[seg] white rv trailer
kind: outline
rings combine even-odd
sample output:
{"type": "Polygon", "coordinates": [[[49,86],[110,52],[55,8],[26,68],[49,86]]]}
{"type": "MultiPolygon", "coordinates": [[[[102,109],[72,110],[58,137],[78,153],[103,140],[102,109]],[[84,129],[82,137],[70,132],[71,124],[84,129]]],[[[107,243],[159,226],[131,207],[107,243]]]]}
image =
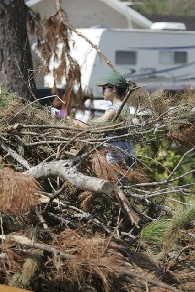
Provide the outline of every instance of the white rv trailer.
{"type": "MultiPolygon", "coordinates": [[[[91,28],[87,29],[77,29],[98,47],[113,65],[126,79],[134,81],[139,86],[146,85],[147,89],[152,91],[159,88],[166,90],[175,90],[182,89],[184,85],[188,86],[195,81],[195,32],[187,31],[164,30],[154,29],[119,29],[97,28],[91,28]]],[[[86,95],[89,87],[92,91],[95,98],[102,98],[101,88],[95,86],[96,81],[112,70],[97,51],[87,42],[81,37],[73,33],[73,39],[75,42],[74,49],[72,49],[72,56],[77,60],[81,67],[83,89],[86,89],[86,95]]],[[[53,79],[51,74],[44,77],[44,82],[43,86],[51,88],[53,85],[53,79]]],[[[51,68],[55,67],[55,64],[50,64],[51,68]]],[[[58,84],[60,88],[64,84],[58,84]]]]}

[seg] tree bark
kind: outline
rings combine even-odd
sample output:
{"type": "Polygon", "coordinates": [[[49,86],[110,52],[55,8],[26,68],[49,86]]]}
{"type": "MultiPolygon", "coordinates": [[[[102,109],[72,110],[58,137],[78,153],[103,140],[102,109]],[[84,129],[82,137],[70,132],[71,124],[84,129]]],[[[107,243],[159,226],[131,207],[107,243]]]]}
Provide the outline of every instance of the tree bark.
{"type": "Polygon", "coordinates": [[[34,79],[32,75],[32,61],[31,52],[28,39],[27,31],[26,16],[28,7],[24,4],[24,0],[1,0],[0,3],[0,86],[5,86],[9,88],[10,92],[15,93],[19,96],[25,99],[29,99],[36,93],[36,89],[34,79]]]}
{"type": "Polygon", "coordinates": [[[50,177],[55,176],[59,176],[70,182],[72,184],[77,188],[83,190],[85,190],[97,193],[103,193],[107,194],[111,193],[114,189],[114,184],[111,182],[101,179],[94,177],[84,175],[81,173],[77,171],[76,167],[71,164],[73,163],[66,160],[58,160],[60,161],[56,161],[41,163],[36,166],[31,168],[25,172],[23,173],[27,173],[31,175],[36,179],[41,179],[50,177]]]}

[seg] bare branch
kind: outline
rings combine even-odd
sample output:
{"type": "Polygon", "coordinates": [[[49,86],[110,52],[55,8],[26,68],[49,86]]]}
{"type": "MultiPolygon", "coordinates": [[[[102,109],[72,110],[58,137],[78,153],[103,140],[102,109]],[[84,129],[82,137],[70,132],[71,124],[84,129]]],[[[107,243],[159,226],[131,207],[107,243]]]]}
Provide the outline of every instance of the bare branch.
{"type": "Polygon", "coordinates": [[[114,184],[108,181],[94,177],[92,177],[86,176],[81,173],[77,171],[75,166],[73,166],[72,162],[67,160],[61,160],[59,161],[55,161],[42,163],[36,166],[31,168],[27,171],[25,173],[32,175],[35,179],[46,178],[54,176],[58,176],[62,177],[69,182],[79,189],[93,191],[91,192],[99,193],[103,193],[108,194],[112,192],[114,188],[114,184]]]}

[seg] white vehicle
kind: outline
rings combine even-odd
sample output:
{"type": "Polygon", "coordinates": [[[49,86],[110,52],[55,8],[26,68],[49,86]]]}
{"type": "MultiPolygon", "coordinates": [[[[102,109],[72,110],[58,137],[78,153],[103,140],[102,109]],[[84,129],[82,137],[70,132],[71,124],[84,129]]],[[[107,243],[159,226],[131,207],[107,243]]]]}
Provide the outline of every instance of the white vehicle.
{"type": "MultiPolygon", "coordinates": [[[[99,28],[77,29],[80,33],[88,38],[105,55],[115,68],[119,72],[124,75],[125,78],[134,82],[139,86],[144,86],[147,90],[152,91],[159,89],[170,91],[176,91],[181,89],[185,86],[192,86],[194,89],[195,75],[195,31],[186,31],[182,24],[178,23],[174,24],[164,23],[153,23],[151,29],[117,29],[99,28]]],[[[71,55],[77,60],[81,67],[82,81],[82,86],[86,96],[93,92],[94,100],[93,105],[90,105],[89,100],[86,101],[86,107],[91,106],[89,107],[99,110],[94,114],[99,115],[109,106],[110,103],[102,100],[102,88],[96,86],[95,82],[113,70],[110,67],[96,50],[83,38],[73,33],[72,36],[74,44],[71,55]]],[[[38,85],[43,88],[52,88],[54,83],[52,73],[43,77],[43,83],[38,85]]],[[[50,64],[50,70],[58,65],[54,62],[50,64]]],[[[65,84],[57,84],[60,89],[65,84]]],[[[89,116],[80,119],[87,120],[89,116]]]]}
{"type": "MultiPolygon", "coordinates": [[[[187,31],[183,31],[152,29],[119,29],[97,28],[90,28],[88,29],[78,29],[78,31],[88,38],[94,44],[98,47],[113,65],[117,71],[124,75],[125,78],[135,82],[139,86],[145,85],[148,90],[152,91],[159,88],[166,90],[175,90],[182,89],[184,85],[189,85],[193,83],[195,79],[195,32],[187,31]]],[[[77,60],[81,67],[83,89],[86,89],[86,95],[89,87],[92,91],[95,98],[102,98],[101,88],[95,86],[96,81],[112,70],[97,51],[87,42],[81,37],[73,33],[73,38],[75,42],[74,48],[71,55],[77,60]]],[[[53,87],[53,79],[51,75],[44,76],[44,87],[53,87]]],[[[61,87],[64,84],[57,84],[61,87]]],[[[55,66],[53,63],[51,66],[55,66]]]]}

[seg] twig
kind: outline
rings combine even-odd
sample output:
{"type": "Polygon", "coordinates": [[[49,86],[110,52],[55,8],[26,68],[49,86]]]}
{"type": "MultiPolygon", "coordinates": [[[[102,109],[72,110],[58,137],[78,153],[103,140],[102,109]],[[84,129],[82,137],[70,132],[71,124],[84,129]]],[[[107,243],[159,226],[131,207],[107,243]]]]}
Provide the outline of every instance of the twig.
{"type": "Polygon", "coordinates": [[[175,263],[181,254],[183,252],[187,249],[195,248],[195,245],[189,245],[187,246],[186,246],[180,250],[178,254],[177,254],[175,258],[173,258],[173,260],[169,263],[167,268],[166,271],[170,271],[169,270],[175,263]]]}
{"type": "Polygon", "coordinates": [[[114,230],[110,236],[110,237],[106,246],[103,251],[102,255],[103,257],[107,249],[110,244],[110,243],[112,240],[112,239],[120,226],[123,220],[122,218],[118,223],[114,230]]]}
{"type": "Polygon", "coordinates": [[[173,287],[162,282],[157,281],[141,275],[137,273],[134,272],[121,269],[118,269],[117,272],[118,272],[122,275],[126,275],[132,277],[138,278],[144,281],[144,282],[152,284],[158,287],[165,288],[166,288],[174,292],[179,292],[179,290],[173,287]]]}
{"type": "Polygon", "coordinates": [[[184,177],[190,174],[195,172],[195,169],[192,170],[187,172],[179,176],[174,178],[174,179],[167,180],[167,179],[163,181],[159,182],[143,183],[127,186],[125,187],[128,188],[143,187],[151,187],[163,185],[171,183],[177,181],[175,180],[179,180],[179,179],[184,177]]]}
{"type": "Polygon", "coordinates": [[[178,168],[186,156],[193,151],[194,151],[195,147],[195,146],[192,148],[183,155],[178,163],[173,170],[169,175],[167,178],[168,181],[174,173],[178,168]]]}
{"type": "MultiPolygon", "coordinates": [[[[173,187],[175,188],[167,189],[168,188],[157,190],[151,193],[151,192],[146,193],[148,194],[143,195],[139,194],[131,193],[126,194],[126,196],[127,196],[139,199],[147,199],[152,198],[158,196],[167,195],[173,193],[180,192],[181,194],[182,190],[182,187],[173,187]]],[[[130,187],[128,186],[124,186],[124,189],[128,189],[130,187]]],[[[166,197],[165,198],[166,200],[166,197]]]]}
{"type": "Polygon", "coordinates": [[[54,199],[64,192],[65,188],[66,188],[64,184],[63,184],[61,188],[59,190],[55,191],[56,192],[52,195],[54,196],[50,196],[50,199],[46,206],[44,210],[45,214],[47,213],[49,207],[52,203],[54,199]]]}
{"type": "MultiPolygon", "coordinates": [[[[77,207],[62,203],[61,201],[60,204],[63,208],[70,209],[80,213],[82,216],[83,214],[83,218],[87,218],[89,219],[104,230],[106,232],[109,234],[111,233],[110,229],[97,219],[93,217],[94,216],[89,213],[84,212],[82,209],[77,208],[77,207]]],[[[48,198],[45,198],[41,200],[42,203],[46,202],[46,203],[48,202],[48,198]]],[[[53,202],[55,202],[57,204],[59,203],[54,199],[53,202]]]]}
{"type": "Polygon", "coordinates": [[[117,199],[121,207],[121,208],[128,218],[132,224],[139,228],[138,222],[139,224],[140,219],[132,208],[130,203],[127,199],[125,195],[121,189],[117,188],[115,188],[115,192],[114,192],[117,199]]]}
{"type": "Polygon", "coordinates": [[[12,120],[13,122],[13,119],[26,109],[26,108],[34,103],[39,101],[40,100],[47,99],[51,97],[57,96],[59,98],[56,94],[54,95],[53,95],[37,99],[29,103],[18,112],[8,121],[8,125],[12,120]]]}
{"type": "Polygon", "coordinates": [[[11,234],[9,235],[5,235],[7,236],[0,235],[0,238],[3,240],[7,239],[8,240],[16,242],[23,245],[36,248],[47,251],[54,254],[58,254],[63,257],[67,259],[74,259],[75,257],[74,255],[70,255],[70,254],[64,251],[58,249],[50,245],[45,244],[37,243],[31,240],[27,237],[23,236],[20,236],[11,234]]]}
{"type": "MultiPolygon", "coordinates": [[[[82,136],[86,133],[89,132],[93,132],[93,129],[89,128],[85,130],[84,130],[76,135],[71,139],[70,140],[60,151],[61,152],[67,148],[74,140],[80,136],[82,136]]],[[[98,130],[104,129],[103,130],[110,128],[110,126],[104,127],[106,126],[98,128],[98,130]]],[[[121,123],[120,123],[115,126],[120,125],[121,125],[121,123]]],[[[112,126],[113,128],[113,125],[112,126]]],[[[96,129],[97,131],[97,128],[96,129]]]]}
{"type": "MultiPolygon", "coordinates": [[[[20,78],[21,76],[24,82],[27,86],[27,87],[29,90],[33,98],[36,100],[36,96],[35,95],[32,91],[30,84],[30,80],[34,78],[32,73],[30,78],[30,76],[28,76],[28,80],[26,82],[24,79],[24,75],[18,63],[18,61],[15,57],[15,61],[17,66],[20,73],[20,78]]],[[[28,72],[28,74],[30,70],[29,68],[28,72]]]]}
{"type": "Polygon", "coordinates": [[[30,169],[30,167],[28,163],[23,157],[18,154],[13,150],[9,147],[5,147],[2,143],[0,146],[3,150],[8,152],[8,154],[6,154],[11,156],[24,167],[27,169],[30,169]]]}
{"type": "Polygon", "coordinates": [[[60,2],[59,0],[56,0],[57,13],[56,14],[60,13],[59,14],[60,18],[60,22],[61,22],[72,31],[74,31],[76,34],[84,39],[100,54],[105,61],[107,65],[108,64],[110,66],[113,71],[117,71],[116,70],[112,64],[103,53],[98,47],[97,45],[94,45],[92,41],[85,36],[80,32],[78,31],[71,25],[65,20],[63,16],[61,7],[60,2]]]}
{"type": "Polygon", "coordinates": [[[132,88],[129,87],[129,89],[119,109],[116,115],[113,117],[112,122],[115,122],[119,116],[128,99],[130,96],[131,92],[139,88],[141,88],[145,86],[146,85],[141,86],[132,88]]]}
{"type": "Polygon", "coordinates": [[[43,217],[38,211],[39,210],[35,209],[35,212],[37,216],[42,224],[44,229],[48,229],[49,228],[43,217]]]}

